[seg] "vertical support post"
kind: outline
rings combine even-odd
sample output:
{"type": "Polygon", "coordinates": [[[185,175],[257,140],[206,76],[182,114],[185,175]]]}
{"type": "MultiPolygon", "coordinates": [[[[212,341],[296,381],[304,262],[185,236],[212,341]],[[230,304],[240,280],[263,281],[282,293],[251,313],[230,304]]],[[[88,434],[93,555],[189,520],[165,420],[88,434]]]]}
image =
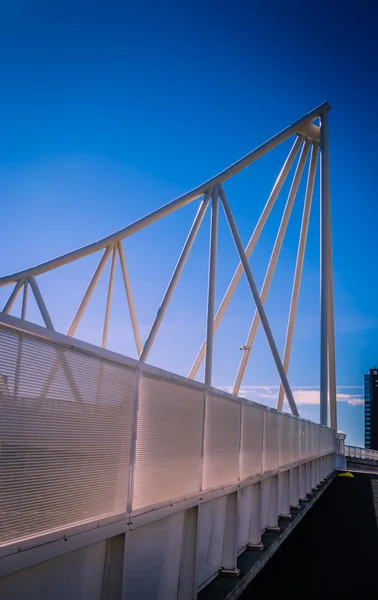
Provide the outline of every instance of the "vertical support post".
{"type": "Polygon", "coordinates": [[[181,557],[180,568],[178,591],[178,600],[197,600],[197,547],[198,525],[198,505],[185,511],[183,542],[181,557]]]}
{"type": "Polygon", "coordinates": [[[290,477],[290,508],[299,508],[299,499],[300,495],[299,490],[299,467],[295,467],[290,470],[289,479],[290,477]]]}
{"type": "Polygon", "coordinates": [[[203,401],[202,420],[201,443],[200,467],[200,473],[199,490],[201,491],[203,490],[204,474],[204,464],[205,456],[204,458],[205,446],[206,419],[207,395],[206,390],[203,390],[203,401]]]}
{"type": "Polygon", "coordinates": [[[206,344],[205,367],[205,385],[211,385],[212,381],[213,342],[213,328],[216,282],[216,267],[217,249],[218,227],[218,213],[219,209],[218,196],[218,187],[214,186],[212,194],[211,220],[210,243],[209,263],[208,284],[207,320],[206,344]]]}
{"type": "Polygon", "coordinates": [[[312,461],[308,461],[306,464],[305,473],[306,471],[306,496],[312,492],[312,461]]]}
{"type": "Polygon", "coordinates": [[[321,168],[320,170],[321,178],[321,279],[320,283],[321,289],[321,330],[320,353],[320,422],[323,426],[328,424],[328,358],[329,314],[329,285],[330,281],[329,272],[329,267],[330,243],[329,236],[330,230],[329,223],[330,211],[329,207],[330,203],[329,149],[328,146],[328,112],[324,111],[321,115],[321,168]]]}
{"type": "Polygon", "coordinates": [[[279,506],[279,515],[284,518],[291,519],[290,508],[290,471],[285,471],[278,474],[278,484],[279,506]]]}
{"type": "Polygon", "coordinates": [[[302,463],[304,464],[299,465],[299,500],[304,501],[306,500],[306,463],[302,463]]]}
{"type": "Polygon", "coordinates": [[[237,531],[238,533],[237,518],[238,513],[237,510],[237,492],[234,492],[227,495],[225,526],[222,559],[222,564],[221,573],[224,575],[239,577],[240,571],[237,567],[237,559],[236,555],[237,551],[237,531]]]}
{"type": "Polygon", "coordinates": [[[278,526],[279,509],[278,498],[278,475],[268,478],[270,479],[269,500],[268,513],[268,517],[267,530],[272,531],[279,532],[280,528],[278,526]]]}
{"type": "Polygon", "coordinates": [[[261,541],[262,527],[263,529],[262,520],[262,486],[261,481],[252,485],[251,512],[251,516],[249,534],[249,538],[248,549],[254,549],[263,550],[264,546],[261,541]]]}
{"type": "Polygon", "coordinates": [[[330,206],[330,202],[328,207],[329,213],[328,221],[329,233],[329,244],[328,267],[329,286],[328,307],[328,327],[329,331],[328,338],[328,358],[329,380],[329,392],[330,414],[330,425],[337,433],[337,405],[336,382],[335,350],[334,327],[334,304],[333,281],[332,240],[332,231],[330,206]]]}

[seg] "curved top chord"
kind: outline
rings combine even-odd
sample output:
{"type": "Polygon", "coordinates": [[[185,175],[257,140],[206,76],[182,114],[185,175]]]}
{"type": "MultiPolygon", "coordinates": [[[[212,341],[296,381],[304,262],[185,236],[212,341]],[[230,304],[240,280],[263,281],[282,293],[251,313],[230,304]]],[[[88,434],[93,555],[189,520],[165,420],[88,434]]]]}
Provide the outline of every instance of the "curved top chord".
{"type": "Polygon", "coordinates": [[[199,198],[216,184],[224,182],[294,134],[305,135],[312,135],[312,128],[305,127],[314,119],[331,108],[329,102],[324,102],[255,149],[216,175],[187,193],[127,226],[95,242],[33,267],[0,278],[0,287],[17,282],[27,277],[34,277],[76,260],[112,245],[191,202],[199,198]]]}

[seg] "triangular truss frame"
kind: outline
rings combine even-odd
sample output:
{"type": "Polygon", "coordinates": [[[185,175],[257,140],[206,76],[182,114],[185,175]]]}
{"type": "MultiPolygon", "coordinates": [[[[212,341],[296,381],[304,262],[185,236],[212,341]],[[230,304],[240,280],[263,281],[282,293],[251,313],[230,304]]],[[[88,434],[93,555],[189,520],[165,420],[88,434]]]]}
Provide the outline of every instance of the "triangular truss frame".
{"type": "MultiPolygon", "coordinates": [[[[208,387],[212,384],[213,347],[214,336],[243,273],[246,277],[256,308],[245,343],[242,347],[243,353],[233,387],[233,394],[238,395],[260,320],[281,380],[276,407],[282,411],[285,395],[294,416],[299,414],[287,376],[289,365],[306,245],[318,156],[320,148],[321,264],[320,288],[321,292],[320,405],[320,423],[327,426],[329,406],[331,428],[337,429],[333,291],[328,132],[329,103],[324,103],[220,173],[195,189],[104,239],[27,270],[0,278],[0,287],[14,283],[14,288],[2,312],[9,313],[19,293],[23,289],[21,319],[26,320],[28,292],[31,288],[46,327],[54,332],[54,327],[36,280],[37,276],[98,251],[103,252],[66,335],[73,337],[110,255],[111,263],[101,346],[106,349],[116,261],[119,256],[126,297],[139,361],[146,361],[176,286],[207,210],[211,205],[211,220],[208,280],[206,335],[188,376],[194,379],[202,362],[205,361],[204,382],[208,387]],[[201,202],[151,328],[143,345],[140,336],[122,240],[201,197],[201,202]],[[223,183],[293,135],[295,140],[248,243],[244,249],[224,188],[223,183]],[[305,197],[283,358],[279,354],[264,307],[309,152],[310,158],[305,197]],[[261,291],[258,291],[249,263],[250,257],[298,153],[299,157],[284,211],[273,248],[261,291]],[[215,314],[215,294],[219,204],[223,207],[240,260],[219,308],[215,314]],[[313,122],[319,118],[319,126],[313,122]]],[[[63,355],[59,355],[46,381],[42,395],[46,397],[60,365],[67,373],[67,379],[72,379],[63,355]]]]}

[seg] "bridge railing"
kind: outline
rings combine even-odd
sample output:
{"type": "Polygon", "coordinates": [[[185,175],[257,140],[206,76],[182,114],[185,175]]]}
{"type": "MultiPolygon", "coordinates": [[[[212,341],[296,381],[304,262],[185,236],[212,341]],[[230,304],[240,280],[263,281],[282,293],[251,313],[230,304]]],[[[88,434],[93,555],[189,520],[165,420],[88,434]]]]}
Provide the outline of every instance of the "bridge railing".
{"type": "Polygon", "coordinates": [[[156,552],[156,541],[149,548],[144,531],[160,522],[162,552],[173,552],[173,546],[165,547],[165,535],[176,535],[183,546],[187,540],[184,526],[188,518],[197,538],[196,549],[197,589],[201,588],[223,568],[235,568],[236,554],[244,550],[248,543],[259,544],[264,528],[277,526],[279,515],[285,514],[334,470],[335,432],[330,429],[223,392],[219,390],[45,329],[8,315],[0,317],[0,557],[69,537],[79,531],[98,528],[108,523],[118,523],[121,532],[130,531],[130,580],[132,585],[135,563],[140,561],[139,572],[149,553],[156,552]],[[46,393],[46,381],[54,364],[58,366],[46,393]],[[234,539],[230,541],[227,523],[234,521],[234,539]],[[234,551],[224,553],[230,543],[234,551]]]}
{"type": "Polygon", "coordinates": [[[350,458],[354,458],[370,460],[378,461],[378,450],[365,449],[360,447],[345,445],[345,456],[350,458]]]}

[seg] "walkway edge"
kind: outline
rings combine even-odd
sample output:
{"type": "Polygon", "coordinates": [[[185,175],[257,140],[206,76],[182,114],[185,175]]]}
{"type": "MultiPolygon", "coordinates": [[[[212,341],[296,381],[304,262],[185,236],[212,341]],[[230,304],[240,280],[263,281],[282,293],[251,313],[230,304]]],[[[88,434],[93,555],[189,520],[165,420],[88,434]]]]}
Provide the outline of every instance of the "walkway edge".
{"type": "MultiPolygon", "coordinates": [[[[262,569],[289,535],[321,496],[331,483],[338,473],[334,472],[318,491],[312,499],[308,503],[306,507],[302,509],[285,530],[271,546],[267,551],[261,552],[261,559],[243,576],[239,580],[236,585],[222,600],[236,600],[242,593],[256,576],[262,569]]],[[[246,552],[250,552],[250,550],[246,550],[246,552]]]]}

